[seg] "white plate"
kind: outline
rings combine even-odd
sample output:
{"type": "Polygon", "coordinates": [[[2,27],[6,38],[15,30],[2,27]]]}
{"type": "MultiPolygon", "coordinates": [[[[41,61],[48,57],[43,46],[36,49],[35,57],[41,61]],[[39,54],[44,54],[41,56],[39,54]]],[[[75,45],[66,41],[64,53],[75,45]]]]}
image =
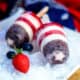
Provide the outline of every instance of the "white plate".
{"type": "Polygon", "coordinates": [[[0,21],[0,26],[3,26],[1,27],[0,27],[1,31],[0,32],[0,80],[66,80],[67,77],[72,71],[76,66],[80,64],[80,48],[79,50],[80,46],[80,34],[79,34],[76,32],[74,32],[66,28],[64,29],[67,34],[69,47],[70,51],[70,56],[67,62],[61,65],[56,65],[55,67],[55,65],[52,67],[49,66],[49,64],[44,65],[46,62],[44,58],[39,51],[37,52],[33,52],[36,53],[32,55],[28,55],[28,52],[23,52],[26,54],[30,57],[31,62],[31,66],[29,72],[26,74],[22,74],[16,71],[13,67],[11,63],[11,60],[8,60],[6,57],[6,55],[7,51],[11,50],[7,45],[5,41],[5,35],[6,31],[9,27],[9,26],[13,24],[13,23],[16,19],[18,17],[22,14],[22,11],[21,10],[17,11],[20,13],[17,13],[13,16],[1,22],[0,21]]]}

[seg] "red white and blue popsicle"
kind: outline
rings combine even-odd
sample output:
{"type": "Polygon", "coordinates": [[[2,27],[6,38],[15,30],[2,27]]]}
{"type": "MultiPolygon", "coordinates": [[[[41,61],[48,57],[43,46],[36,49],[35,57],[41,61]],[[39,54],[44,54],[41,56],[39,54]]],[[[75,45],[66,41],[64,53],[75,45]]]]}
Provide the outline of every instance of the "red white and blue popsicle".
{"type": "Polygon", "coordinates": [[[21,47],[24,42],[28,42],[32,41],[35,35],[35,34],[40,27],[42,26],[42,22],[40,18],[41,17],[48,11],[48,7],[47,6],[41,10],[37,15],[32,12],[26,12],[21,15],[10,28],[7,33],[6,35],[6,39],[8,44],[10,47],[15,47],[13,46],[17,47],[21,47]]]}
{"type": "Polygon", "coordinates": [[[58,24],[54,23],[47,23],[49,24],[45,24],[44,27],[39,30],[37,37],[37,41],[39,48],[40,46],[41,51],[49,62],[51,64],[59,64],[64,63],[67,59],[69,55],[69,51],[67,43],[67,39],[64,31],[62,26],[58,24]]]}

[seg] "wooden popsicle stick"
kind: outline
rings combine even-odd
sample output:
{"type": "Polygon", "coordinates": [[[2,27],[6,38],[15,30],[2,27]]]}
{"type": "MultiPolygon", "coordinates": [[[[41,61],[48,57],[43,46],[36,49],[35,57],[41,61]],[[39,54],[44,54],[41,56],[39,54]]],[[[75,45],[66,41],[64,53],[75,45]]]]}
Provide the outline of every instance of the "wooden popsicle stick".
{"type": "Polygon", "coordinates": [[[48,12],[49,8],[50,7],[46,6],[44,8],[40,10],[37,14],[38,17],[42,17],[43,16],[48,12]]]}
{"type": "Polygon", "coordinates": [[[69,72],[69,74],[66,78],[65,80],[76,80],[80,79],[80,65],[77,65],[71,72],[70,74],[69,72]]]}

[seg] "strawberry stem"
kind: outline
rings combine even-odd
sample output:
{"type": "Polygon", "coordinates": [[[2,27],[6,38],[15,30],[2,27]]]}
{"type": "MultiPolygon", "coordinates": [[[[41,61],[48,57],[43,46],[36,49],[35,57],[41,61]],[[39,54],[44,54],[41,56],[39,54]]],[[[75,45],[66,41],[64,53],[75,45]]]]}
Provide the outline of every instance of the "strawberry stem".
{"type": "Polygon", "coordinates": [[[23,51],[21,47],[20,49],[15,47],[14,49],[15,49],[17,54],[22,54],[22,50],[23,51]]]}

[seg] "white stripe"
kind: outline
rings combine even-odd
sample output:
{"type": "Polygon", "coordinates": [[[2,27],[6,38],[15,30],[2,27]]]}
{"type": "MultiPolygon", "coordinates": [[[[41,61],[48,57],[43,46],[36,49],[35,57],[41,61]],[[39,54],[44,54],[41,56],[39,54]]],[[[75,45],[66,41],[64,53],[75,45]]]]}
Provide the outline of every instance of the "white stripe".
{"type": "Polygon", "coordinates": [[[51,30],[58,30],[64,33],[64,36],[66,34],[63,29],[53,24],[54,25],[49,26],[44,28],[43,30],[39,31],[37,38],[38,42],[39,40],[41,37],[41,36],[45,34],[45,32],[49,32],[51,30]]]}
{"type": "Polygon", "coordinates": [[[56,34],[57,35],[50,35],[48,36],[44,39],[43,40],[40,47],[41,47],[41,51],[43,51],[43,47],[50,42],[54,40],[61,40],[67,43],[67,40],[64,36],[56,34]]]}
{"type": "Polygon", "coordinates": [[[16,24],[20,25],[23,29],[24,27],[24,30],[28,33],[30,41],[32,40],[33,36],[33,32],[29,25],[23,21],[17,21],[13,24],[16,24]]]}
{"type": "Polygon", "coordinates": [[[29,20],[35,27],[37,29],[40,27],[41,23],[33,16],[28,13],[25,14],[20,17],[27,18],[27,20],[29,20]]]}

